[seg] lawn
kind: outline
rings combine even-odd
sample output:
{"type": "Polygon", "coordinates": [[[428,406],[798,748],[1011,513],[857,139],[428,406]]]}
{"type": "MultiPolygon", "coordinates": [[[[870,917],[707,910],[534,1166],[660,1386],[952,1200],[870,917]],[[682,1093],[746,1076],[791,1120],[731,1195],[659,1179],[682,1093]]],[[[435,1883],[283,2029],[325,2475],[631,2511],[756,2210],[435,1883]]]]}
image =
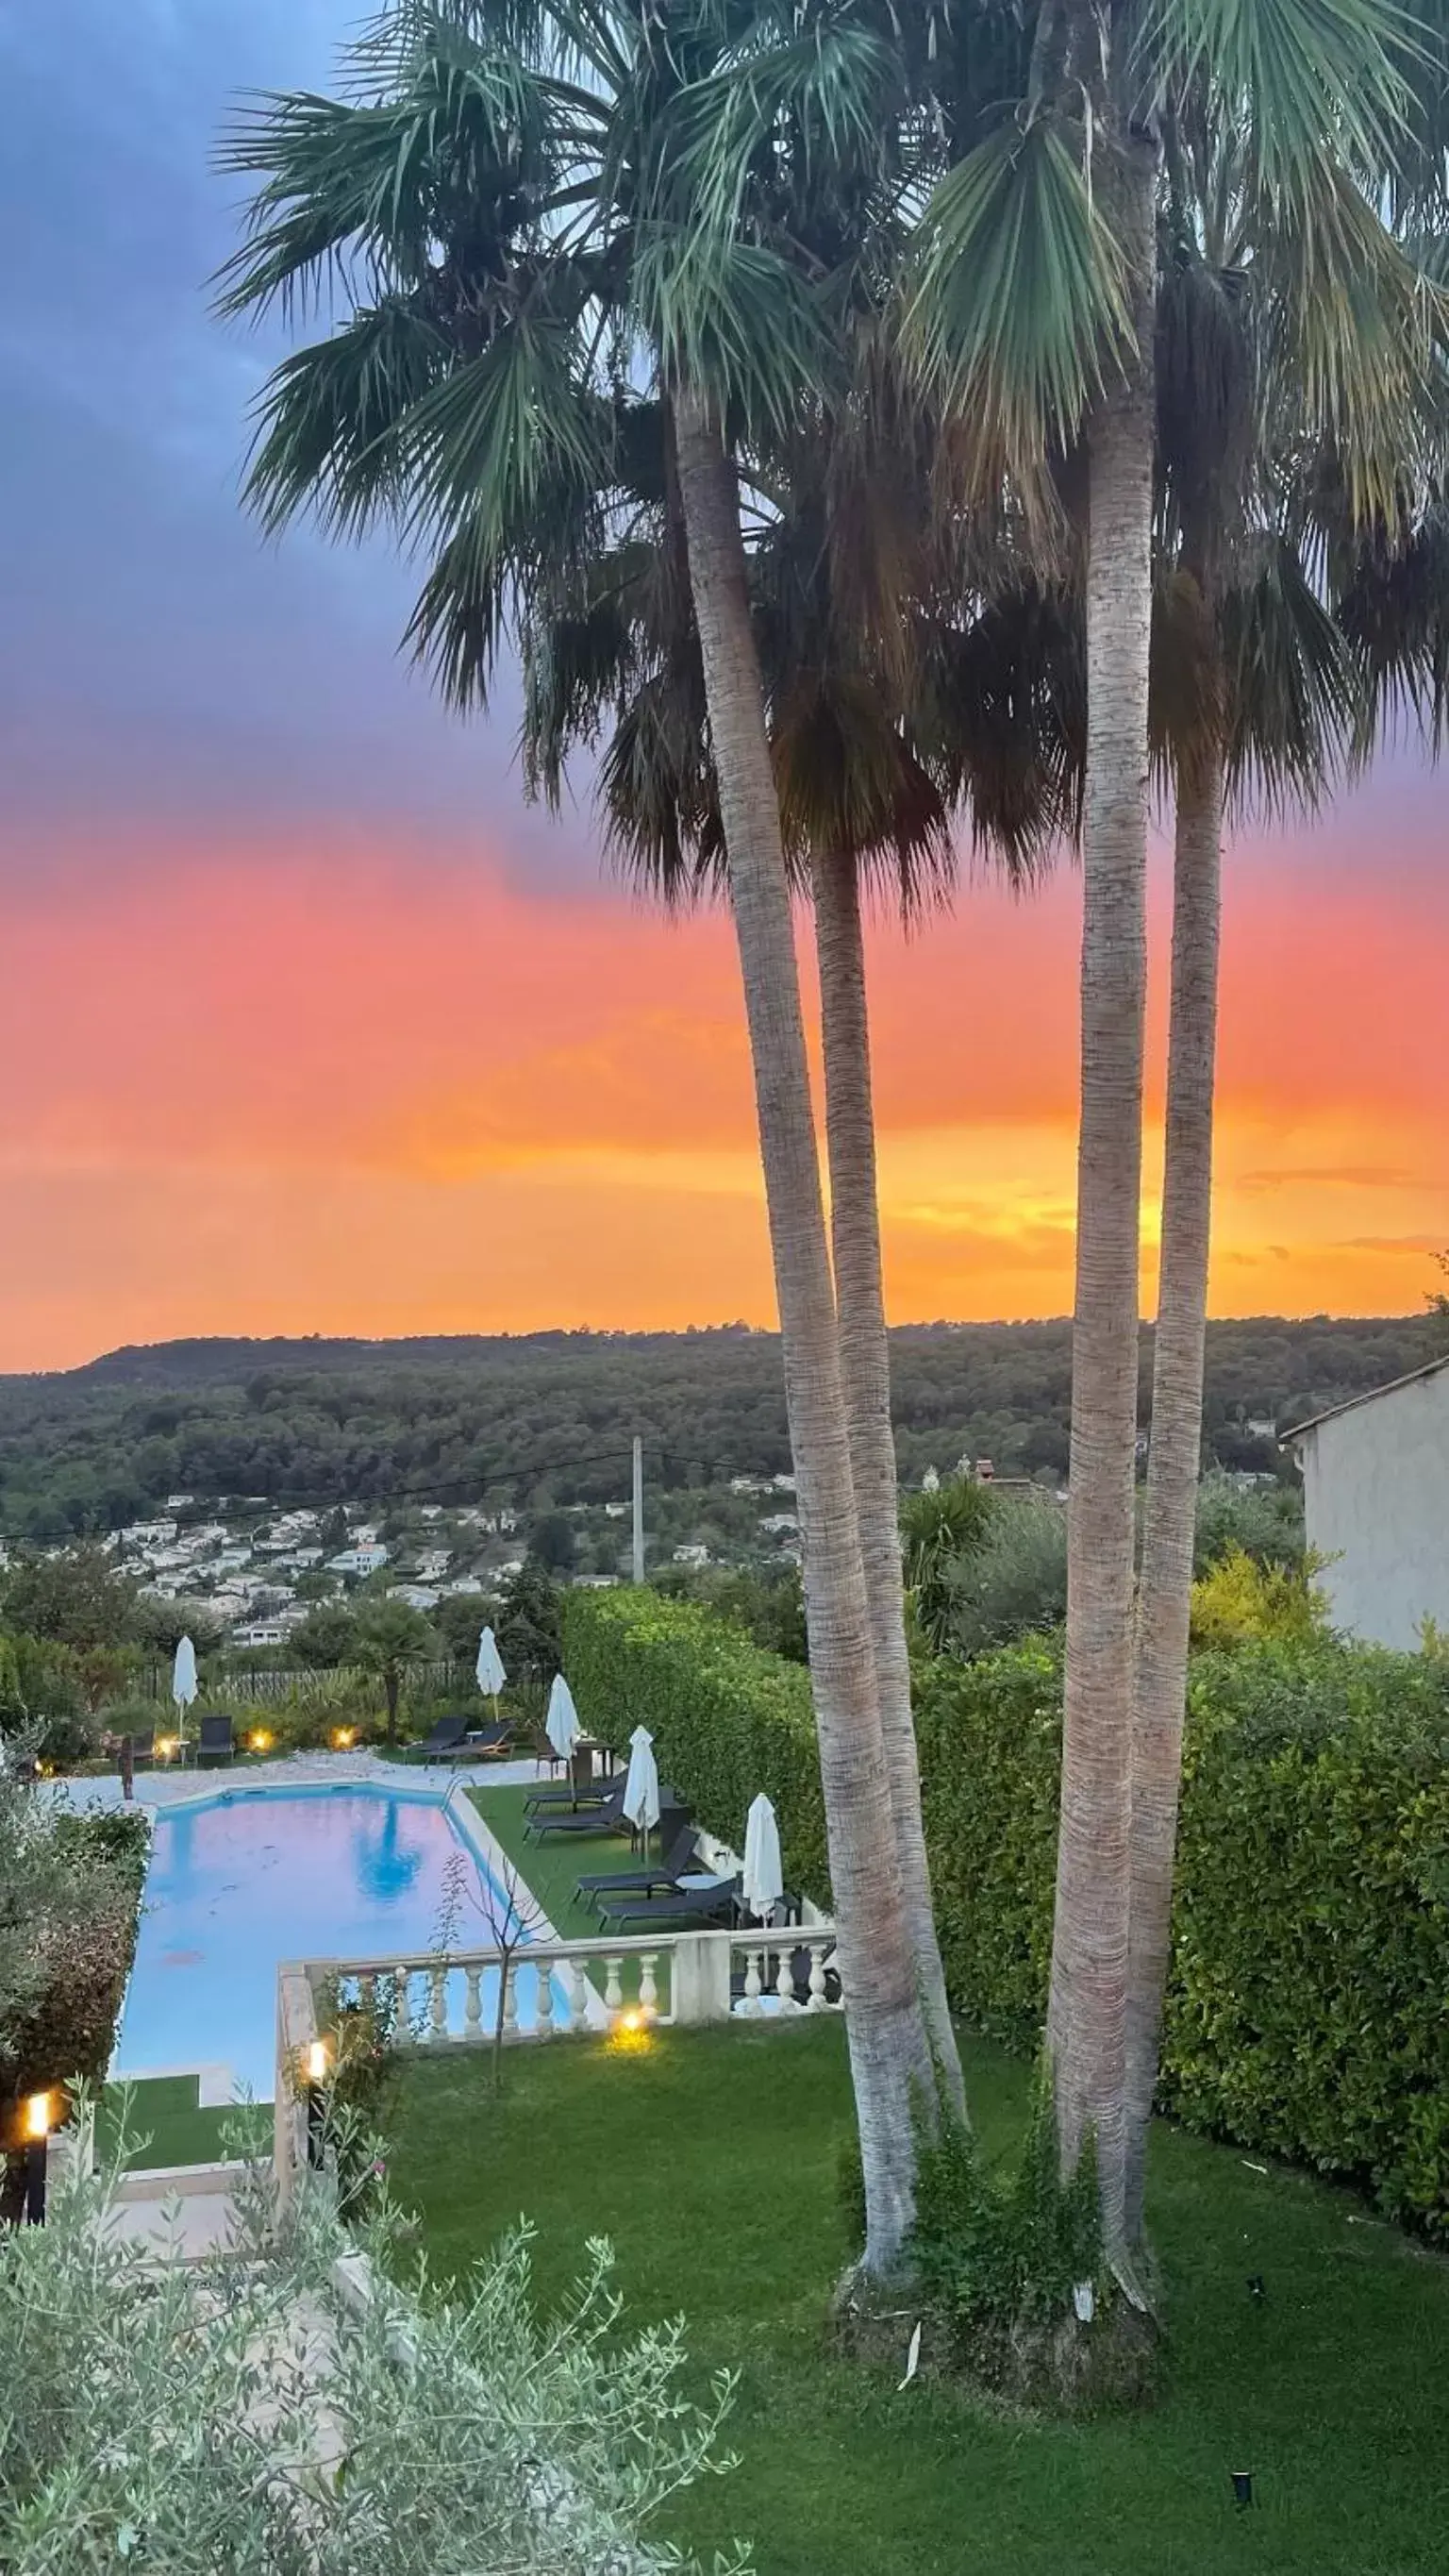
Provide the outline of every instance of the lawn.
{"type": "MultiPolygon", "coordinates": [[[[648,2054],[622,2056],[591,2040],[510,2051],[501,2100],[478,2058],[406,2062],[393,2124],[393,2177],[401,2201],[418,2210],[434,2270],[453,2274],[521,2212],[539,2224],[539,2283],[550,2296],[567,2282],[588,2233],[610,2234],[633,2320],[684,2313],[693,2363],[743,2374],[732,2432],[741,2467],[681,2500],[673,2530],[705,2559],[736,2532],[753,2538],[759,2576],[1269,2576],[1435,2576],[1449,2563],[1449,2265],[1377,2222],[1353,2197],[1163,2127],[1153,2140],[1152,2213],[1169,2289],[1169,2349],[1162,2397],[1152,2412],[1076,2426],[1003,2419],[918,2384],[903,2393],[827,2356],[823,2324],[829,2287],[844,2257],[835,2173],[851,2116],[842,2029],[835,2021],[790,2029],[658,2033],[648,2054]],[[1229,2472],[1254,2471],[1254,2509],[1234,2510],[1229,2472]]],[[[992,2151],[1018,2130],[1028,2072],[995,2050],[972,2044],[967,2067],[976,2122],[992,2151]]]]}
{"type": "MultiPolygon", "coordinates": [[[[574,1895],[577,1882],[583,1875],[626,1870],[634,1864],[627,1839],[619,1834],[564,1834],[525,1839],[524,1806],[533,1786],[503,1785],[469,1787],[467,1794],[520,1874],[561,1939],[587,1939],[605,1946],[600,1917],[574,1895]]],[[[637,2000],[638,1960],[626,1960],[621,1981],[626,2002],[637,2000]]],[[[656,1980],[661,2009],[669,2005],[667,1952],[656,1961],[656,1980]]],[[[648,1925],[641,1921],[627,1926],[627,1937],[642,1936],[648,1925]]]]}

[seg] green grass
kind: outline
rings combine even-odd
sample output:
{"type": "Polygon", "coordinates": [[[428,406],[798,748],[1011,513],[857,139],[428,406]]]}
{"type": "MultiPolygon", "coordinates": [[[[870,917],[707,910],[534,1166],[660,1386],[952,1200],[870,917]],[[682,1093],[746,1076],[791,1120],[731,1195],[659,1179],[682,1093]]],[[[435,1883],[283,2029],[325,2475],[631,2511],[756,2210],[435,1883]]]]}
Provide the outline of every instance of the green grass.
{"type": "MultiPolygon", "coordinates": [[[[479,2059],[408,2062],[394,2119],[393,2180],[402,2203],[418,2210],[434,2271],[452,2275],[522,2212],[538,2223],[540,2288],[558,2294],[591,2232],[612,2237],[632,2320],[685,2314],[692,2365],[742,2372],[732,2434],[740,2469],[685,2496],[670,2528],[705,2559],[736,2532],[753,2538],[759,2576],[1286,2576],[1438,2576],[1449,2561],[1449,2265],[1372,2218],[1357,2201],[1285,2168],[1257,2173],[1238,2152],[1161,2128],[1153,2140],[1151,2213],[1168,2287],[1168,2346],[1162,2395],[1153,2410],[1077,2426],[995,2416],[919,2383],[904,2394],[827,2354],[827,2294],[845,2255],[835,2177],[851,2114],[842,2030],[834,2022],[795,2029],[659,2033],[648,2054],[622,2056],[591,2040],[511,2051],[499,2100],[479,2059]],[[1255,2509],[1234,2511],[1229,2471],[1254,2470],[1255,2509]],[[1246,2288],[1255,2273],[1267,2284],[1261,2306],[1246,2288]]],[[[974,2116],[991,2152],[1021,2133],[1028,2077],[1022,2065],[974,2043],[967,2056],[974,2116]]]]}
{"type": "MultiPolygon", "coordinates": [[[[125,2114],[129,2147],[125,2162],[133,2170],[218,2162],[242,2152],[231,2133],[240,2129],[262,2154],[271,2151],[272,2115],[270,2105],[200,2107],[198,2078],[194,2075],[141,2079],[124,2089],[130,2097],[125,2114]]],[[[108,2158],[115,2143],[123,2106],[123,2087],[109,2086],[101,2099],[97,2128],[97,2147],[103,2160],[108,2158]]]]}
{"type": "MultiPolygon", "coordinates": [[[[628,1870],[633,1860],[627,1839],[619,1834],[548,1835],[541,1838],[524,1838],[524,1807],[532,1786],[504,1785],[469,1787],[467,1794],[562,1939],[585,1939],[604,1945],[600,1916],[574,1895],[577,1882],[583,1875],[628,1870]]],[[[625,1959],[621,1982],[626,2002],[637,2000],[639,1969],[637,1959],[625,1959]]],[[[656,1980],[661,2008],[668,2007],[668,1953],[656,1961],[656,1980]]],[[[641,1936],[648,1926],[642,1922],[629,1924],[626,1937],[641,1936]]]]}

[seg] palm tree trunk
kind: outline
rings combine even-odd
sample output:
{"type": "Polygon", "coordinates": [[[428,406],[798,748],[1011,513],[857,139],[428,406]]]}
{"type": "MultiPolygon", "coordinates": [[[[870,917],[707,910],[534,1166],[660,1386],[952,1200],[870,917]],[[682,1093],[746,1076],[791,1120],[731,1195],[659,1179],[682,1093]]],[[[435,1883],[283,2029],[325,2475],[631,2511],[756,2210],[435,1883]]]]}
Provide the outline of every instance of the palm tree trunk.
{"type": "Polygon", "coordinates": [[[890,1411],[889,1352],[884,1306],[869,1036],[858,867],[838,853],[816,853],[812,866],[824,1057],[827,1144],[831,1189],[831,1229],[841,1372],[880,1716],[897,1850],[901,1898],[930,2047],[957,2111],[966,2113],[965,2091],[936,1932],[923,1821],[904,1612],[896,1461],[890,1411]]]}
{"type": "Polygon", "coordinates": [[[1127,2055],[1126,2221],[1130,2242],[1142,2235],[1146,2143],[1157,2074],[1162,2006],[1170,1954],[1172,1889],[1187,1673],[1190,1601],[1200,1461],[1205,1330],[1210,1234],[1224,769],[1218,753],[1179,781],[1176,820],[1172,966],[1163,1202],[1147,1497],[1136,1631],[1127,2055]]]}
{"type": "Polygon", "coordinates": [[[801,1531],[807,1626],[833,1892],[866,2198],[865,2271],[878,2276],[894,2268],[913,2215],[912,2087],[929,2079],[929,2061],[898,1884],[890,1808],[842,1392],[835,1315],[790,905],[749,599],[735,469],[703,404],[682,390],[675,406],[676,447],[691,578],[750,1037],[801,1531]]]}
{"type": "Polygon", "coordinates": [[[1048,2032],[1065,2169],[1072,2168],[1090,2131],[1098,2154],[1104,2241],[1114,2259],[1125,2245],[1125,2021],[1128,1945],[1135,1460],[1138,1376],[1140,1207],[1154,419],[1151,359],[1155,155],[1135,140],[1118,144],[1107,174],[1133,281],[1138,354],[1090,421],[1086,624],[1089,695],[1083,850],[1084,904],[1081,979],[1081,1082],[1068,1554],[1068,1613],[1061,1807],[1048,2032]]]}

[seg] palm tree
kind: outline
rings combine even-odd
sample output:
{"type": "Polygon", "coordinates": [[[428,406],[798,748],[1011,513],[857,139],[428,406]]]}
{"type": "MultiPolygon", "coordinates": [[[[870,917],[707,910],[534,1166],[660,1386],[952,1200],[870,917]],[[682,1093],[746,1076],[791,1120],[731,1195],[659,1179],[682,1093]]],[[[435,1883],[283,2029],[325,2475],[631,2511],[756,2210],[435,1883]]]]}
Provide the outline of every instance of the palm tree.
{"type": "Polygon", "coordinates": [[[494,35],[487,11],[460,4],[445,13],[402,5],[353,57],[360,98],[271,100],[231,143],[228,164],[258,179],[249,237],[223,285],[227,309],[250,312],[341,275],[353,306],[341,329],[284,362],[265,392],[250,495],[273,526],[309,506],[341,534],[389,520],[422,549],[429,566],[410,636],[454,701],[476,698],[523,595],[578,572],[629,503],[622,466],[634,368],[646,362],[667,408],[750,1034],[802,1532],[812,1677],[866,2192],[868,2273],[891,2268],[912,2215],[912,2088],[929,2084],[930,2064],[890,1837],[879,1831],[891,1801],[875,1688],[785,860],[749,605],[736,464],[725,422],[782,415],[826,345],[810,294],[765,248],[698,246],[665,149],[678,98],[719,50],[699,13],[577,0],[494,35]]]}
{"type": "MultiPolygon", "coordinates": [[[[1225,810],[1316,803],[1335,771],[1373,732],[1374,706],[1311,572],[1325,480],[1283,372],[1283,348],[1302,328],[1255,266],[1238,139],[1170,124],[1165,267],[1156,352],[1162,540],[1196,635],[1192,705],[1173,742],[1176,801],[1172,965],[1158,1312],[1134,1670],[1132,1854],[1127,2050],[1127,2232],[1142,2237],[1145,2161],[1167,1969],[1201,1432],[1211,1201],[1222,844],[1225,810]]],[[[1410,470],[1422,430],[1411,384],[1405,387],[1403,470],[1410,470]]],[[[1392,578],[1403,597],[1421,589],[1424,560],[1410,571],[1411,546],[1396,551],[1392,578]]],[[[1381,487],[1383,422],[1359,461],[1381,487]]],[[[1340,529],[1353,527],[1358,512],[1339,481],[1340,529]]],[[[1378,365],[1376,337],[1366,329],[1361,367],[1378,365]]],[[[1361,380],[1353,398],[1367,411],[1376,388],[1361,380]]]]}
{"type": "MultiPolygon", "coordinates": [[[[914,322],[926,360],[966,414],[988,424],[1023,489],[1050,515],[1041,466],[1050,449],[1084,448],[1088,717],[1083,840],[1082,1063],[1064,1759],[1049,2034],[1064,2162],[1070,2167],[1089,2128],[1096,2134],[1105,2242],[1120,2264],[1128,2241],[1127,2015],[1132,1861],[1133,1564],[1153,489],[1156,236],[1162,139],[1178,124],[1241,134],[1255,263],[1276,288],[1282,361],[1303,370],[1302,414],[1353,456],[1358,493],[1377,491],[1389,434],[1423,359],[1423,312],[1360,181],[1388,163],[1401,100],[1399,21],[1373,0],[1305,17],[1296,0],[1260,0],[1250,12],[1206,0],[1044,0],[1024,21],[1014,65],[1005,10],[970,11],[947,55],[940,96],[957,162],[929,205],[914,322]],[[985,28],[997,39],[1004,108],[985,126],[953,64],[980,44],[985,28]],[[1354,343],[1361,323],[1373,339],[1373,382],[1354,343]]],[[[1212,813],[1202,811],[1190,837],[1212,840],[1212,813]]]]}
{"type": "Polygon", "coordinates": [[[435,1654],[437,1641],[423,1616],[405,1601],[384,1597],[368,1601],[358,1617],[356,1633],[358,1658],[381,1679],[385,1697],[387,1742],[396,1742],[400,1693],[408,1670],[435,1654]]]}

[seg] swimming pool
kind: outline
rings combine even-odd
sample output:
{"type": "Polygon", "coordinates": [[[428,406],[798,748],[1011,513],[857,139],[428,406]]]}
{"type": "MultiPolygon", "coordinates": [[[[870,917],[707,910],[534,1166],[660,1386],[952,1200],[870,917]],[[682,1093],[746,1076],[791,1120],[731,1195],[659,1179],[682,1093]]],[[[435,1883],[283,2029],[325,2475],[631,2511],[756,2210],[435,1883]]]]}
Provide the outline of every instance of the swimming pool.
{"type": "MultiPolygon", "coordinates": [[[[493,1936],[475,1900],[487,1870],[440,1798],[389,1786],[320,1784],[283,1790],[233,1787],[157,1815],[138,1942],[111,2071],[113,2080],[225,2066],[233,2088],[268,2101],[274,2092],[277,1971],[282,1961],[426,1952],[437,1940],[446,1898],[445,1871],[462,1857],[466,1889],[453,1937],[455,1947],[487,1947],[493,1936]]],[[[520,2013],[531,2018],[532,2001],[520,1990],[520,2013]]]]}

